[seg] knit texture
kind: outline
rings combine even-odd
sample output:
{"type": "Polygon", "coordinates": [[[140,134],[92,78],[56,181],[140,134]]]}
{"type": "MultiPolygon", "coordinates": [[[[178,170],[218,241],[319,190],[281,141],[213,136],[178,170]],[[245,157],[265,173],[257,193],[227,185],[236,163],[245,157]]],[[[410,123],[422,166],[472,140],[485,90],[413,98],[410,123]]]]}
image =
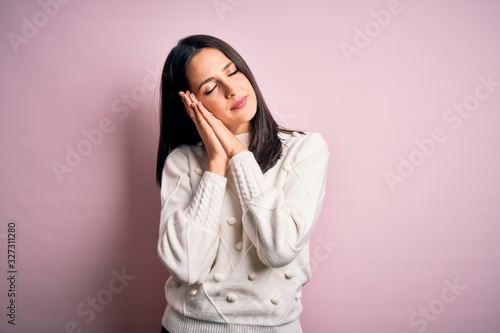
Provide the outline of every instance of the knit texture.
{"type": "MultiPolygon", "coordinates": [[[[328,159],[328,148],[323,138],[317,133],[305,134],[280,134],[284,144],[283,155],[274,167],[263,174],[251,151],[239,153],[229,160],[226,178],[207,171],[208,157],[203,145],[179,147],[170,154],[165,163],[161,189],[162,208],[158,246],[159,257],[172,275],[164,286],[168,305],[162,321],[163,326],[173,333],[208,332],[218,333],[241,332],[251,333],[284,332],[301,333],[300,322],[302,286],[311,279],[309,260],[309,239],[323,203],[328,159]]],[[[250,136],[246,134],[237,137],[248,146],[250,136]]]]}
{"type": "Polygon", "coordinates": [[[204,173],[192,200],[186,212],[186,218],[191,220],[213,230],[218,230],[218,222],[220,214],[220,210],[214,209],[214,207],[221,207],[223,200],[225,185],[225,181],[221,179],[218,175],[208,172],[204,173]]]}

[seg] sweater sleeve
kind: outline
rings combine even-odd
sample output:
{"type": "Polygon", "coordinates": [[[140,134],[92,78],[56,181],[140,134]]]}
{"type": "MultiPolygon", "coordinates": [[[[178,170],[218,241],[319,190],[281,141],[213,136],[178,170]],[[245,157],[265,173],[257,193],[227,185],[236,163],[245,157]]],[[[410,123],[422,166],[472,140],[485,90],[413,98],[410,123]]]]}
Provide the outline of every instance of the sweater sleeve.
{"type": "Polygon", "coordinates": [[[158,256],[173,276],[182,283],[189,285],[203,282],[206,278],[214,261],[219,243],[218,227],[227,179],[223,177],[207,171],[203,173],[197,187],[193,189],[191,184],[188,153],[186,149],[176,149],[167,158],[163,171],[161,189],[161,199],[162,207],[160,221],[158,248],[158,256]]]}
{"type": "Polygon", "coordinates": [[[298,139],[297,147],[290,148],[289,154],[283,164],[281,172],[287,172],[283,188],[276,188],[267,182],[259,166],[251,152],[245,152],[235,155],[229,162],[234,177],[239,198],[242,206],[243,214],[242,223],[254,246],[261,261],[269,267],[281,267],[291,263],[308,242],[313,228],[319,216],[325,193],[326,174],[329,155],[328,147],[322,136],[316,132],[298,139]]]}

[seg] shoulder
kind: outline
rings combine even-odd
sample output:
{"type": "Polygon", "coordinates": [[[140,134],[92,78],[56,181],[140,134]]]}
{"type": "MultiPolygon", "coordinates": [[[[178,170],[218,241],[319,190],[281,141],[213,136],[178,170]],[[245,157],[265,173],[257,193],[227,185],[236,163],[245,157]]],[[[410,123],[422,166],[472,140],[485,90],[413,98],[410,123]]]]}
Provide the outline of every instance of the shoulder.
{"type": "Polygon", "coordinates": [[[203,147],[201,140],[200,143],[195,145],[190,145],[184,144],[177,147],[173,149],[167,157],[167,161],[170,159],[181,160],[185,159],[184,160],[188,159],[194,155],[198,155],[202,151],[203,147]]]}
{"type": "Polygon", "coordinates": [[[284,155],[292,154],[297,155],[307,155],[311,153],[322,154],[328,156],[329,152],[328,145],[325,139],[320,133],[316,132],[299,132],[295,131],[291,133],[283,132],[279,134],[284,146],[283,151],[284,155]]]}
{"type": "Polygon", "coordinates": [[[192,162],[193,164],[193,160],[198,160],[202,150],[201,145],[182,145],[173,149],[167,157],[164,168],[176,167],[184,169],[187,169],[192,162]]]}

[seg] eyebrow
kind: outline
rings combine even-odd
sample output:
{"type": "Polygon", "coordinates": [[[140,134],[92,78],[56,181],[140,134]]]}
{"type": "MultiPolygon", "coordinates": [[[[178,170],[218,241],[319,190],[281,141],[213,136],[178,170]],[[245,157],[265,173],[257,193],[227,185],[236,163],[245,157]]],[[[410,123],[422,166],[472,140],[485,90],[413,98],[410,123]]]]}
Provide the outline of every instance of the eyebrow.
{"type": "MultiPolygon", "coordinates": [[[[203,85],[215,79],[212,77],[207,78],[206,80],[202,81],[198,87],[198,90],[200,90],[203,85]]],[[[222,70],[223,71],[230,67],[233,63],[231,60],[230,62],[223,67],[222,70]]]]}

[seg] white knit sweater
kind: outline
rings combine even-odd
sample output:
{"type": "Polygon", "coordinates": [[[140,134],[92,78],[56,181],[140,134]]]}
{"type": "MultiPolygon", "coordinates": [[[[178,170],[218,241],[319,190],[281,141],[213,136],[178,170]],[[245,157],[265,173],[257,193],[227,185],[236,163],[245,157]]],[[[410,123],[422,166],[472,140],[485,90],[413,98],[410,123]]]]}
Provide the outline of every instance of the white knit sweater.
{"type": "MultiPolygon", "coordinates": [[[[237,333],[297,333],[302,332],[299,320],[301,309],[301,287],[310,280],[311,274],[309,262],[309,238],[320,213],[325,193],[325,183],[329,152],[325,141],[319,133],[302,134],[295,132],[292,134],[279,134],[284,143],[283,156],[264,175],[251,152],[242,152],[229,159],[226,178],[207,171],[208,157],[203,145],[178,147],[168,156],[163,171],[161,189],[162,206],[158,247],[158,255],[171,274],[165,286],[167,306],[162,322],[163,326],[172,333],[237,333]]],[[[237,136],[245,145],[249,145],[249,133],[237,136]]]]}

